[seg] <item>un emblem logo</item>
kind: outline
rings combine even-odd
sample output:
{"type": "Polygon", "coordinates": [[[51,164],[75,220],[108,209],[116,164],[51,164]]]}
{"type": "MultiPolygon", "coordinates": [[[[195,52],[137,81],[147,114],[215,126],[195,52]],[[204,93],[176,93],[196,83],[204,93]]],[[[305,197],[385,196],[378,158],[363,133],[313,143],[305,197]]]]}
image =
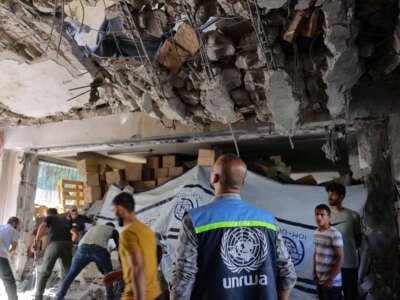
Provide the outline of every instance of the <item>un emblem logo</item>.
{"type": "Polygon", "coordinates": [[[268,248],[265,235],[260,229],[249,227],[240,227],[229,229],[223,234],[220,251],[223,261],[230,271],[234,273],[239,273],[244,270],[244,271],[249,272],[257,270],[264,262],[267,256],[268,248]]]}
{"type": "Polygon", "coordinates": [[[288,251],[295,266],[299,265],[303,260],[305,255],[305,249],[303,244],[301,240],[298,240],[297,244],[293,239],[283,235],[284,243],[288,251]]]}
{"type": "Polygon", "coordinates": [[[185,213],[191,209],[192,209],[195,207],[193,203],[190,199],[185,198],[181,198],[176,205],[174,214],[176,219],[180,221],[182,221],[183,218],[185,213]]]}

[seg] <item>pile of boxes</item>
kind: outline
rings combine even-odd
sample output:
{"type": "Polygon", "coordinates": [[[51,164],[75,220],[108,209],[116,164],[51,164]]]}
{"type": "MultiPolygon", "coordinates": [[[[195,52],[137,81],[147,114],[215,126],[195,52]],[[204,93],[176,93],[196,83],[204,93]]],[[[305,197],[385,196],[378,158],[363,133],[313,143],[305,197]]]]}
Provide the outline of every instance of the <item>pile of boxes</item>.
{"type": "Polygon", "coordinates": [[[136,191],[141,191],[150,189],[163,183],[174,177],[178,176],[183,174],[184,170],[183,166],[179,166],[181,162],[179,156],[175,155],[165,155],[161,156],[151,156],[146,158],[146,163],[144,166],[142,174],[142,181],[133,182],[133,185],[136,191]]]}
{"type": "MultiPolygon", "coordinates": [[[[164,183],[167,181],[184,173],[185,169],[184,164],[185,163],[181,156],[168,154],[160,156],[150,156],[146,158],[146,164],[134,163],[126,163],[125,169],[113,169],[107,165],[101,164],[100,166],[97,161],[92,159],[86,159],[78,161],[77,167],[78,171],[83,178],[84,184],[84,192],[85,202],[93,202],[102,198],[102,196],[112,184],[116,184],[123,188],[128,184],[134,187],[136,192],[146,191],[164,183]]],[[[197,164],[201,166],[212,166],[215,159],[215,155],[214,150],[204,149],[199,149],[197,164]]]]}
{"type": "Polygon", "coordinates": [[[85,203],[90,203],[102,199],[102,190],[100,185],[99,168],[98,162],[95,160],[89,159],[86,159],[78,161],[77,166],[78,173],[83,177],[84,189],[84,195],[85,203]]]}

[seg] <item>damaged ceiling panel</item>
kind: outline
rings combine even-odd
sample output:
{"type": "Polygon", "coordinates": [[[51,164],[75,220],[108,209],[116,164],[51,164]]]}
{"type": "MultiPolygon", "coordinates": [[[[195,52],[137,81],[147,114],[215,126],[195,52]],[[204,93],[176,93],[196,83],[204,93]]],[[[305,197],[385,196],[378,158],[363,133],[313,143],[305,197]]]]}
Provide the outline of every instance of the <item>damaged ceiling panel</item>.
{"type": "MultiPolygon", "coordinates": [[[[281,133],[289,134],[302,124],[311,122],[345,117],[351,97],[351,90],[367,72],[373,78],[381,74],[387,75],[396,69],[400,61],[395,50],[378,56],[377,41],[366,35],[367,28],[373,28],[384,37],[386,48],[397,49],[398,43],[397,21],[398,5],[385,24],[379,23],[375,16],[387,11],[387,1],[377,1],[307,0],[290,1],[280,0],[232,0],[98,1],[64,1],[64,6],[55,7],[53,1],[43,0],[0,1],[0,17],[0,57],[2,66],[12,65],[11,59],[20,63],[14,70],[25,75],[18,78],[12,77],[5,81],[17,87],[15,91],[3,91],[2,102],[3,112],[0,122],[3,126],[54,121],[141,110],[156,118],[167,118],[194,126],[208,125],[212,123],[259,122],[272,122],[281,133]],[[42,83],[44,93],[20,91],[30,74],[40,82],[47,81],[48,85],[42,83]],[[56,68],[58,76],[46,75],[46,71],[54,74],[56,68]],[[371,11],[364,2],[375,8],[377,12],[371,11]],[[44,108],[28,109],[35,106],[44,106],[44,108]],[[51,92],[45,88],[58,89],[51,92]]],[[[36,85],[33,80],[25,85],[36,85]]]]}

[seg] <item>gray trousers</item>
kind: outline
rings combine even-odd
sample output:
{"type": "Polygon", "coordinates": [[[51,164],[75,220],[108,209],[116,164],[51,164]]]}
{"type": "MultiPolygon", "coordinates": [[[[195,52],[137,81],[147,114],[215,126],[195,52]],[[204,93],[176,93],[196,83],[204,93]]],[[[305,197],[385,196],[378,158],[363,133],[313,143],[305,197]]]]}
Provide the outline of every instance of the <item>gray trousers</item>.
{"type": "Polygon", "coordinates": [[[68,271],[71,265],[72,255],[72,241],[52,241],[47,245],[38,279],[35,297],[36,300],[40,300],[43,299],[43,294],[48,280],[51,274],[55,264],[58,258],[60,258],[62,263],[62,278],[64,278],[68,271]]]}
{"type": "Polygon", "coordinates": [[[18,299],[17,295],[15,278],[14,277],[8,258],[0,257],[0,279],[2,280],[6,290],[8,296],[8,300],[16,300],[18,299]]]}

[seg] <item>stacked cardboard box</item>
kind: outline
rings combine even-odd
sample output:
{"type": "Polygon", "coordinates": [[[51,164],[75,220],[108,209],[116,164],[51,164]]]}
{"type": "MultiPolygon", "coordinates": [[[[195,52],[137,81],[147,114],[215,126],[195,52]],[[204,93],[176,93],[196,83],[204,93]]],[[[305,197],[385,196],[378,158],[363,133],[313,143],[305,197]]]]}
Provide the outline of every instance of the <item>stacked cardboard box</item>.
{"type": "Polygon", "coordinates": [[[180,175],[183,174],[183,167],[173,167],[169,168],[169,176],[171,177],[175,177],[180,175]]]}
{"type": "Polygon", "coordinates": [[[87,173],[98,173],[99,169],[98,162],[95,160],[89,159],[85,159],[83,160],[79,160],[77,164],[77,169],[79,174],[83,176],[87,173]]]}
{"type": "Polygon", "coordinates": [[[99,175],[98,173],[87,173],[83,175],[82,174],[84,184],[88,186],[100,186],[100,182],[99,175]]]}
{"type": "Polygon", "coordinates": [[[198,152],[198,157],[197,164],[200,166],[213,166],[215,159],[215,151],[210,149],[199,149],[198,152]]]}
{"type": "Polygon", "coordinates": [[[160,158],[157,156],[151,156],[146,158],[146,163],[145,168],[150,169],[155,169],[160,167],[160,158]]]}
{"type": "Polygon", "coordinates": [[[125,168],[125,177],[127,181],[141,181],[142,179],[142,177],[143,165],[138,163],[132,164],[134,163],[130,164],[125,168]]]}
{"type": "Polygon", "coordinates": [[[148,190],[153,188],[156,187],[156,181],[154,180],[150,180],[146,181],[136,181],[132,183],[134,187],[135,191],[136,192],[140,192],[148,190]]]}
{"type": "Polygon", "coordinates": [[[156,185],[155,175],[155,171],[159,169],[160,163],[160,158],[157,156],[151,156],[146,158],[146,162],[144,165],[140,164],[132,164],[125,170],[126,174],[126,178],[129,182],[134,188],[135,192],[139,192],[147,190],[155,187],[156,185]]]}
{"type": "Polygon", "coordinates": [[[100,185],[99,166],[96,160],[89,159],[86,159],[78,161],[77,166],[78,173],[82,176],[84,185],[83,193],[84,195],[84,199],[86,203],[90,203],[102,199],[102,193],[100,185]]]}
{"type": "Polygon", "coordinates": [[[124,187],[126,184],[124,171],[122,170],[114,170],[116,171],[106,172],[106,181],[107,185],[116,184],[122,187],[124,187]]]}
{"type": "Polygon", "coordinates": [[[100,185],[96,186],[84,186],[84,198],[86,203],[91,203],[95,201],[103,199],[102,198],[102,191],[100,185]]]}
{"type": "Polygon", "coordinates": [[[175,155],[163,155],[162,160],[162,167],[165,168],[171,168],[179,165],[178,157],[175,155]]]}
{"type": "Polygon", "coordinates": [[[167,181],[171,179],[173,177],[158,177],[157,180],[157,185],[160,185],[167,181]]]}

